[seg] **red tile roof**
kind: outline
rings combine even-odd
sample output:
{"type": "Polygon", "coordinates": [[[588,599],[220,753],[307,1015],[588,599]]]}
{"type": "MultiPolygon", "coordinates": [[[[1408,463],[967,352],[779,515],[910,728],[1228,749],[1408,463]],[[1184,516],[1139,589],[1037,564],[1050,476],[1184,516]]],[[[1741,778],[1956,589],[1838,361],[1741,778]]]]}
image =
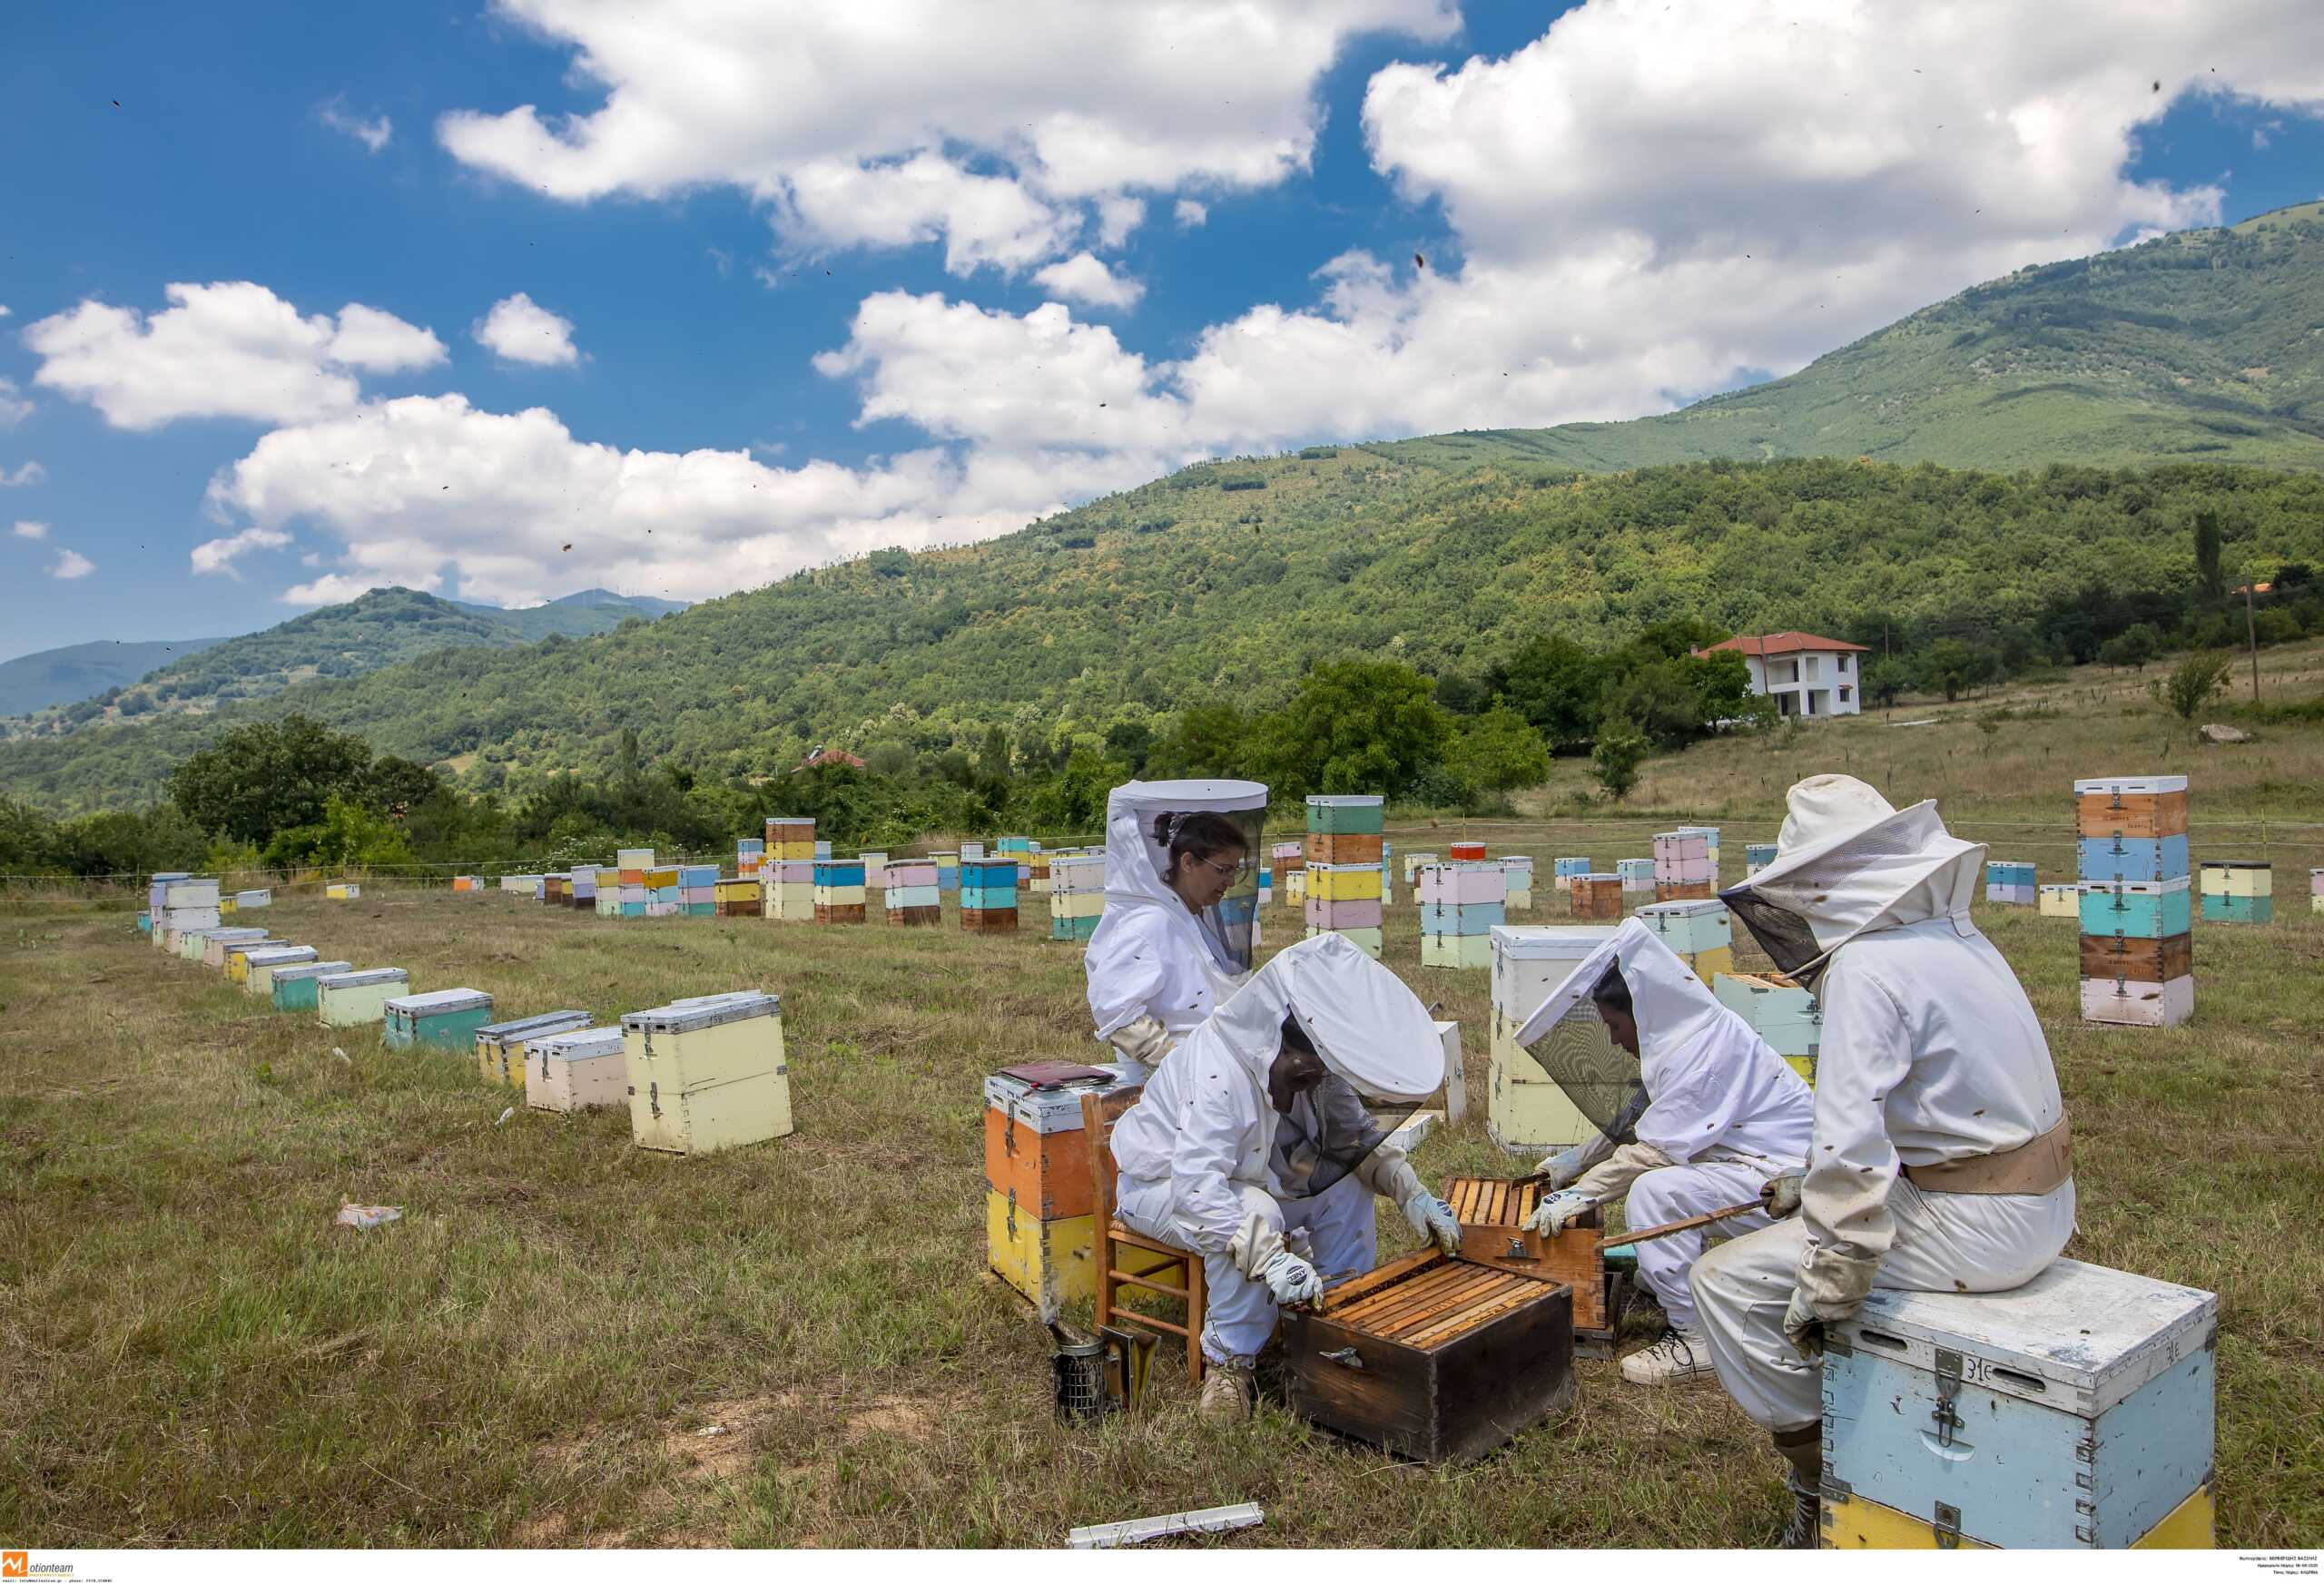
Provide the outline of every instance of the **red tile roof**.
{"type": "Polygon", "coordinates": [[[1698,654],[1730,650],[1758,657],[1803,652],[1844,652],[1870,653],[1868,646],[1795,631],[1758,635],[1740,635],[1694,652],[1698,654]]]}

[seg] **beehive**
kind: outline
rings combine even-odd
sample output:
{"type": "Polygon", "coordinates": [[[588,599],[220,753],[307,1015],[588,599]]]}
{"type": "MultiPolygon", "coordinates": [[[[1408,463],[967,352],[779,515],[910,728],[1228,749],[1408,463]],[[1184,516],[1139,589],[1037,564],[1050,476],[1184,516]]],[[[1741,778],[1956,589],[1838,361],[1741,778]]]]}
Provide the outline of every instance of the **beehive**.
{"type": "Polygon", "coordinates": [[[745,990],[688,999],[623,1017],[625,1077],[635,1141],[640,1147],[679,1154],[702,1154],[789,1135],[793,1127],[778,997],[745,990]]]}
{"type": "Polygon", "coordinates": [[[760,872],[763,917],[789,921],[812,921],[814,916],[814,865],[817,843],[812,819],[802,817],[772,817],[765,823],[764,855],[760,872]]]}
{"type": "Polygon", "coordinates": [[[2032,862],[1995,860],[1987,862],[1985,900],[1991,904],[2012,906],[2029,906],[2037,903],[2037,866],[2032,862]]]}
{"type": "Polygon", "coordinates": [[[755,876],[720,880],[713,890],[716,915],[726,917],[761,917],[763,911],[763,901],[761,882],[755,876]]]}
{"type": "Polygon", "coordinates": [[[539,900],[547,905],[558,905],[567,900],[566,892],[570,883],[569,875],[544,874],[539,900]]]}
{"type": "Polygon", "coordinates": [[[352,971],[352,963],[343,960],[317,960],[261,969],[267,979],[267,992],[275,1011],[303,1011],[318,1009],[318,983],[321,978],[352,971]]]}
{"type": "Polygon", "coordinates": [[[354,882],[333,882],[326,885],[326,899],[337,900],[359,900],[360,895],[360,884],[354,882]]]}
{"type": "Polygon", "coordinates": [[[480,877],[470,875],[454,875],[451,880],[451,890],[456,893],[464,894],[478,893],[480,890],[480,877]]]}
{"type": "Polygon", "coordinates": [[[812,915],[814,922],[825,924],[861,924],[866,920],[867,895],[863,866],[860,861],[820,860],[812,863],[812,915]]]}
{"type": "Polygon", "coordinates": [[[681,894],[680,866],[665,862],[647,868],[644,872],[644,917],[681,917],[684,906],[681,894]]]}
{"type": "Polygon", "coordinates": [[[1578,877],[1593,872],[1592,861],[1586,857],[1561,857],[1553,860],[1553,889],[1562,892],[1571,890],[1573,881],[1578,877]]]}
{"type": "Polygon", "coordinates": [[[1736,1013],[1811,1087],[1820,1049],[1820,1008],[1812,992],[1781,974],[1755,975],[1720,972],[1710,980],[1715,998],[1736,1013]]]}
{"type": "Polygon", "coordinates": [[[1537,1155],[1579,1143],[1596,1135],[1597,1130],[1514,1038],[1525,1022],[1587,956],[1613,937],[1615,925],[1503,926],[1492,931],[1492,989],[1493,1004],[1488,1082],[1488,1134],[1503,1149],[1537,1155]]]}
{"type": "Polygon", "coordinates": [[[484,1024],[474,1030],[473,1046],[479,1077],[489,1084],[518,1088],[529,1088],[529,1052],[534,1041],[588,1027],[589,1014],[576,1009],[564,1009],[502,1022],[484,1024]]]}
{"type": "Polygon", "coordinates": [[[1626,895],[1651,893],[1655,886],[1655,865],[1652,858],[1617,860],[1616,870],[1626,895]]]}
{"type": "Polygon", "coordinates": [[[251,952],[290,948],[291,942],[266,937],[253,942],[238,942],[228,945],[222,958],[222,973],[228,982],[239,985],[246,984],[249,969],[249,956],[251,952]]]}
{"type": "Polygon", "coordinates": [[[2142,1545],[2210,1546],[2218,1300],[2211,1294],[2063,1258],[2017,1290],[1993,1294],[1924,1293],[1875,1288],[1855,1318],[1826,1327],[1822,1543],[1838,1548],[1971,1545],[2015,1549],[2117,1549],[2142,1545]]]}
{"type": "Polygon", "coordinates": [[[884,872],[889,855],[884,851],[867,850],[859,854],[865,870],[865,881],[867,888],[884,889],[887,883],[884,872]]]}
{"type": "Polygon", "coordinates": [[[2079,919],[2080,886],[2069,883],[2051,883],[2039,886],[2038,907],[2041,916],[2079,919]]]}
{"type": "Polygon", "coordinates": [[[269,940],[269,931],[260,928],[241,927],[214,929],[203,932],[200,959],[207,966],[224,973],[226,964],[225,953],[229,946],[261,942],[269,940]]]}
{"type": "Polygon", "coordinates": [[[1277,842],[1271,846],[1268,856],[1282,892],[1282,899],[1285,903],[1304,900],[1304,889],[1295,890],[1291,877],[1305,870],[1305,842],[1301,841],[1277,842]]]}
{"type": "Polygon", "coordinates": [[[1505,909],[1512,913],[1531,910],[1533,904],[1534,860],[1525,856],[1505,856],[1501,860],[1505,878],[1505,909]]]}
{"type": "Polygon", "coordinates": [[[681,865],[678,871],[678,901],[682,913],[691,917],[710,917],[716,913],[716,890],[720,878],[717,865],[681,865]]]}
{"type": "Polygon", "coordinates": [[[320,953],[310,946],[284,943],[266,948],[245,948],[241,953],[242,969],[239,980],[247,994],[257,996],[270,996],[271,988],[271,971],[275,968],[316,961],[320,953]]]}
{"type": "Polygon", "coordinates": [[[1101,855],[1059,855],[1049,859],[1050,890],[1049,900],[1051,940],[1086,941],[1093,933],[1103,913],[1105,867],[1101,855]]]}
{"type": "Polygon", "coordinates": [[[1655,930],[1668,947],[1707,984],[1712,983],[1716,974],[1733,970],[1731,915],[1724,904],[1714,900],[1659,901],[1639,909],[1635,917],[1655,930]]]}
{"type": "Polygon", "coordinates": [[[1420,905],[1423,966],[1489,969],[1492,961],[1492,930],[1506,924],[1504,871],[1497,861],[1458,861],[1424,867],[1418,871],[1416,892],[1420,905]]]}
{"type": "Polygon", "coordinates": [[[2192,1016],[2191,904],[2187,831],[2189,803],[2186,777],[2086,779],[2074,782],[2078,863],[2081,881],[2076,903],[2083,937],[2080,999],[2085,1020],[2121,1025],[2168,1028],[2192,1016]],[[2168,978],[2138,977],[2168,969],[2181,970],[2168,978]],[[2116,971],[2093,973],[2093,966],[2116,971]]]}
{"type": "Polygon", "coordinates": [[[1462,1226],[1461,1259],[1570,1285],[1573,1291],[1573,1330],[1576,1336],[1610,1343],[1615,1314],[1609,1273],[1598,1248],[1603,1235],[1599,1212],[1593,1208],[1556,1235],[1545,1236],[1526,1227],[1550,1189],[1544,1177],[1513,1179],[1453,1177],[1447,1182],[1443,1195],[1462,1226]]]}
{"type": "Polygon", "coordinates": [[[2206,922],[2268,923],[2272,920],[2272,871],[2270,863],[2230,861],[2206,861],[2201,867],[2201,916],[2206,922]]]}
{"type": "Polygon", "coordinates": [[[1384,874],[1379,862],[1342,864],[1309,861],[1294,877],[1303,884],[1302,910],[1309,937],[1327,932],[1343,934],[1376,958],[1384,949],[1382,884],[1384,874]]]}
{"type": "Polygon", "coordinates": [[[234,899],[238,911],[264,909],[271,906],[272,900],[271,889],[254,889],[237,891],[234,899]]]}
{"type": "Polygon", "coordinates": [[[1477,1459],[1561,1412],[1573,1401],[1571,1288],[1509,1271],[1450,1259],[1433,1247],[1333,1288],[1317,1311],[1286,1311],[1281,1323],[1289,1405],[1320,1425],[1423,1461],[1477,1459]]]}
{"type": "Polygon", "coordinates": [[[391,996],[384,1001],[384,1042],[389,1048],[401,1049],[422,1046],[465,1051],[471,1048],[478,1030],[487,1023],[491,1016],[492,996],[474,989],[457,988],[410,995],[391,996]]]}
{"type": "Polygon", "coordinates": [[[574,910],[595,911],[598,887],[599,865],[586,864],[575,866],[570,872],[567,902],[574,910]]]}
{"type": "MultiPolygon", "coordinates": [[[[2190,809],[2189,782],[2185,776],[2084,779],[2073,782],[2077,806],[2077,836],[2082,839],[2131,839],[2161,841],[2188,835],[2190,809]]],[[[2158,873],[2156,879],[2178,878],[2184,874],[2183,862],[2178,873],[2158,873]]]]}
{"type": "Polygon", "coordinates": [[[1609,921],[1619,922],[1624,915],[1624,895],[1621,880],[1616,875],[1586,874],[1573,877],[1570,886],[1571,910],[1575,920],[1597,922],[1609,921]]]}
{"type": "Polygon", "coordinates": [[[931,860],[903,859],[890,861],[885,868],[887,882],[883,894],[889,923],[901,925],[934,925],[941,922],[940,893],[936,866],[931,860]]]}
{"type": "Polygon", "coordinates": [[[765,854],[766,843],[763,838],[742,838],[737,840],[736,878],[754,881],[760,871],[765,854]]]}
{"type": "Polygon", "coordinates": [[[2189,879],[2152,882],[2084,883],[2079,900],[2082,930],[2087,935],[2152,939],[2188,933],[2191,926],[2191,895],[2189,879]]]}
{"type": "Polygon", "coordinates": [[[1305,868],[1290,871],[1286,875],[1285,899],[1287,903],[1304,906],[1307,894],[1307,876],[1305,868]]]}
{"type": "Polygon", "coordinates": [[[1050,893],[1052,855],[1036,846],[1020,867],[1019,891],[1045,897],[1050,893]]]}
{"type": "Polygon", "coordinates": [[[319,976],[315,981],[315,1002],[320,1020],[324,1027],[342,1028],[384,1023],[388,999],[409,992],[409,977],[400,968],[383,968],[319,976]]]}
{"type": "Polygon", "coordinates": [[[961,855],[958,852],[938,852],[931,855],[937,876],[937,883],[940,893],[957,895],[960,883],[960,867],[961,855]]]}
{"type": "Polygon", "coordinates": [[[960,922],[965,931],[978,933],[1014,933],[1019,924],[1016,885],[1017,869],[1015,860],[1002,856],[970,857],[964,854],[960,864],[960,922]]]}
{"type": "Polygon", "coordinates": [[[628,1100],[623,1030],[619,1027],[579,1028],[532,1036],[525,1042],[522,1077],[528,1108],[556,1112],[626,1107],[628,1100]]]}
{"type": "Polygon", "coordinates": [[[1381,836],[1384,830],[1384,801],[1377,795],[1318,795],[1306,798],[1306,834],[1356,835],[1381,836]]]}
{"type": "Polygon", "coordinates": [[[2309,870],[2311,905],[2311,911],[2324,913],[2324,868],[2317,868],[2309,870]]]}
{"type": "Polygon", "coordinates": [[[1748,843],[1745,848],[1747,878],[1773,862],[1777,855],[1778,849],[1776,843],[1748,843]]]}
{"type": "Polygon", "coordinates": [[[593,905],[596,917],[618,919],[622,915],[622,908],[624,887],[620,880],[620,870],[602,870],[593,905]]]}

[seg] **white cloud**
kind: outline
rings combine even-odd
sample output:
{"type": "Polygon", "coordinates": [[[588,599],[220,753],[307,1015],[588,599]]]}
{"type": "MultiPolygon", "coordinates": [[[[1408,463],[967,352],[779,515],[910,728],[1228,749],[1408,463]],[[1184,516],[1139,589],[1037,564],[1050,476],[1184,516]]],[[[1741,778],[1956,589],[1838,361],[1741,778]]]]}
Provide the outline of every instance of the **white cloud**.
{"type": "Polygon", "coordinates": [[[1174,220],[1178,228],[1190,230],[1206,223],[1209,211],[1205,203],[1192,199],[1180,199],[1174,204],[1174,220]]]}
{"type": "Polygon", "coordinates": [[[1119,249],[1146,217],[1147,205],[1145,200],[1131,195],[1115,195],[1098,198],[1096,204],[1098,224],[1099,245],[1109,250],[1119,249]]]}
{"type": "Polygon", "coordinates": [[[1033,280],[1061,298],[1095,306],[1128,309],[1143,296],[1144,286],[1135,280],[1117,275],[1106,264],[1086,251],[1035,271],[1033,280]]]}
{"type": "Polygon", "coordinates": [[[446,350],[432,332],[362,304],[350,304],[338,315],[301,316],[293,306],[255,282],[172,283],[164,290],[173,306],[150,316],[90,300],[26,328],[25,344],[43,359],[34,381],[94,405],[116,428],[152,429],[180,418],[220,417],[283,424],[351,408],[360,393],[355,371],[380,373],[417,369],[442,360],[446,350]]]}
{"type": "Polygon", "coordinates": [[[222,573],[239,579],[232,564],[236,558],[250,551],[281,547],[291,543],[291,535],[268,527],[251,527],[230,536],[211,540],[196,547],[191,554],[192,570],[198,575],[222,573]]]}
{"type": "Polygon", "coordinates": [[[392,124],[389,116],[383,113],[368,121],[345,110],[343,94],[320,103],[315,113],[323,125],[362,143],[369,152],[376,154],[387,146],[392,135],[392,124]]]}
{"type": "Polygon", "coordinates": [[[0,304],[0,319],[9,317],[12,311],[7,305],[0,304]]]}
{"type": "Polygon", "coordinates": [[[45,540],[50,527],[44,521],[18,520],[14,524],[12,531],[14,536],[33,541],[45,540]]]}
{"type": "Polygon", "coordinates": [[[0,487],[13,487],[32,486],[44,481],[46,475],[44,467],[37,460],[27,460],[12,473],[4,467],[0,467],[0,487]]]}
{"type": "Polygon", "coordinates": [[[91,575],[95,569],[94,564],[78,552],[65,548],[48,569],[50,576],[62,581],[75,580],[91,575]]]}
{"type": "Polygon", "coordinates": [[[502,359],[533,365],[559,366],[575,364],[580,357],[571,339],[573,322],[535,303],[527,293],[519,292],[496,302],[486,318],[472,329],[473,339],[502,359]]]}
{"type": "Polygon", "coordinates": [[[1267,187],[1308,166],[1321,120],[1316,84],[1352,37],[1379,31],[1438,40],[1459,25],[1453,0],[1116,0],[1103,6],[1054,0],[991,6],[930,0],[893,6],[767,7],[758,0],[690,0],[643,25],[596,0],[502,0],[503,12],[575,51],[572,76],[603,90],[603,105],[582,115],[545,117],[529,103],[498,113],[459,110],[439,121],[439,137],[457,159],[567,202],[622,193],[660,197],[704,185],[734,185],[771,206],[793,245],[901,245],[943,235],[950,269],[1019,268],[1067,251],[1094,202],[1100,233],[1128,234],[1122,194],[1199,182],[1229,188],[1267,187]],[[860,223],[847,211],[860,198],[875,212],[860,223]]]}
{"type": "Polygon", "coordinates": [[[9,378],[0,377],[0,429],[13,428],[34,411],[34,403],[19,396],[18,388],[9,378]]]}

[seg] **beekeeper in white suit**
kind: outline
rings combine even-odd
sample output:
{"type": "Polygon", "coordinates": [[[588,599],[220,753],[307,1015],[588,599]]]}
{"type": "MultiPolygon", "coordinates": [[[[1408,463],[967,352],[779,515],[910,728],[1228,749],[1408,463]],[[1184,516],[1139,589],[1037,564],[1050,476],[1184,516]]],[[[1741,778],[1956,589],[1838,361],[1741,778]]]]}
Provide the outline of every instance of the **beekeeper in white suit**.
{"type": "Polygon", "coordinates": [[[1327,1285],[1374,1268],[1376,1252],[1374,1195],[1396,1203],[1414,1232],[1457,1254],[1461,1231],[1448,1205],[1425,1188],[1399,1147],[1387,1142],[1396,1107],[1414,1108],[1443,1081],[1435,1025],[1411,989],[1341,934],[1324,934],[1288,946],[1184,1040],[1116,1127],[1111,1146],[1119,1174],[1116,1212],[1128,1227],[1201,1254],[1208,1292],[1201,1347],[1208,1370],[1200,1403],[1205,1414],[1241,1416],[1252,1406],[1254,1361],[1275,1332],[1279,1306],[1313,1302],[1327,1285]]]}
{"type": "MultiPolygon", "coordinates": [[[[1553,1235],[1594,1207],[1627,1202],[1626,1220],[1633,1229],[1663,1225],[1759,1197],[1771,1182],[1801,1171],[1813,1122],[1814,1092],[1738,1014],[1720,1004],[1699,978],[1642,922],[1633,918],[1579,966],[1518,1032],[1519,1043],[1530,1045],[1589,1001],[1614,1044],[1639,1062],[1638,1077],[1648,1103],[1632,1116],[1622,1143],[1603,1135],[1566,1160],[1584,1169],[1541,1202],[1530,1224],[1534,1231],[1553,1235]]],[[[1638,1267],[1669,1320],[1669,1335],[1621,1361],[1624,1378],[1637,1384],[1669,1385],[1714,1372],[1699,1331],[1689,1274],[1708,1235],[1699,1228],[1638,1245],[1638,1267]]],[[[1770,1225],[1768,1213],[1751,1212],[1723,1224],[1733,1230],[1770,1225]]]]}
{"type": "Polygon", "coordinates": [[[1098,1037],[1128,1060],[1152,1067],[1248,978],[1257,940],[1256,853],[1267,796],[1265,785],[1242,780],[1127,782],[1108,794],[1105,911],[1085,950],[1087,993],[1098,1037]]]}
{"type": "Polygon", "coordinates": [[[1898,812],[1866,783],[1828,774],[1793,786],[1776,861],[1723,897],[1781,970],[1811,985],[1822,1006],[1815,1125],[1797,1216],[1712,1250],[1697,1264],[1692,1284],[1718,1379],[1789,1461],[1794,1505],[1784,1544],[1813,1547],[1821,1471],[1820,1367],[1823,1325],[1853,1316],[1873,1287],[1996,1293],[2024,1284],[2059,1256],[2075,1225],[2070,1130],[2045,1038],[2021,986],[1999,951],[1970,923],[1969,908],[1986,849],[1949,836],[1930,802],[1898,812]]]}

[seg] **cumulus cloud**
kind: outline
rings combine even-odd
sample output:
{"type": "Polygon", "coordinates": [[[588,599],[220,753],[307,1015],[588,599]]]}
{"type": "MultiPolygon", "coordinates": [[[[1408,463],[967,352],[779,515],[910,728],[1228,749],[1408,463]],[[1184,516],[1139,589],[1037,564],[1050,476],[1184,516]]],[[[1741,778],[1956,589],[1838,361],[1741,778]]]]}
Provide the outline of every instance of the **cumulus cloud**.
{"type": "Polygon", "coordinates": [[[387,147],[392,134],[392,122],[384,113],[368,121],[346,110],[343,94],[319,104],[316,113],[321,123],[360,143],[374,155],[387,147]]]}
{"type": "Polygon", "coordinates": [[[240,579],[232,564],[236,558],[251,551],[282,547],[291,543],[291,536],[286,532],[266,527],[251,527],[230,536],[213,539],[195,547],[191,556],[192,570],[198,575],[222,574],[240,579]]]}
{"type": "Polygon", "coordinates": [[[1109,250],[1120,248],[1145,218],[1147,205],[1145,200],[1131,195],[1115,195],[1100,198],[1096,204],[1099,246],[1109,250]]]}
{"type": "Polygon", "coordinates": [[[1034,273],[1035,281],[1061,298],[1094,306],[1127,309],[1134,306],[1145,292],[1141,282],[1114,273],[1105,263],[1085,251],[1068,260],[1046,266],[1034,273]]]}
{"type": "Polygon", "coordinates": [[[45,470],[38,461],[28,460],[12,472],[4,467],[0,467],[0,487],[26,487],[42,483],[46,477],[45,470]]]}
{"type": "Polygon", "coordinates": [[[14,524],[12,531],[14,536],[33,541],[45,540],[50,527],[44,521],[18,520],[14,524]]]}
{"type": "Polygon", "coordinates": [[[277,423],[295,422],[354,406],[360,394],[357,374],[407,372],[444,359],[444,345],[430,331],[365,305],[350,303],[339,315],[304,315],[262,285],[239,281],[198,285],[174,282],[164,289],[172,306],[151,316],[91,300],[26,328],[25,344],[43,359],[34,381],[94,406],[117,428],[149,430],[180,418],[222,417],[277,423]]]}
{"type": "Polygon", "coordinates": [[[34,411],[34,404],[21,396],[17,386],[11,379],[0,376],[0,429],[13,428],[34,411]]]}
{"type": "Polygon", "coordinates": [[[1174,204],[1174,221],[1180,229],[1190,230],[1206,223],[1209,211],[1205,203],[1192,199],[1179,199],[1174,204]]]}
{"type": "Polygon", "coordinates": [[[91,575],[95,569],[94,564],[81,553],[69,549],[64,549],[48,569],[49,576],[62,581],[75,580],[91,575]]]}
{"type": "Polygon", "coordinates": [[[1315,86],[1352,37],[1381,31],[1433,41],[1459,25],[1452,0],[1119,0],[1101,7],[1056,0],[984,7],[926,0],[899,7],[769,8],[756,0],[694,0],[643,27],[594,0],[502,0],[503,11],[574,51],[573,76],[603,91],[603,104],[581,115],[546,117],[534,106],[450,113],[438,125],[442,143],[461,162],[569,202],[624,193],[657,197],[710,184],[735,186],[770,205],[787,241],[811,245],[901,245],[944,237],[950,269],[1018,268],[1065,251],[1084,223],[1118,241],[1134,225],[1124,195],[1197,181],[1235,189],[1269,186],[1308,166],[1321,118],[1315,86]],[[858,199],[872,204],[872,218],[855,223],[847,210],[858,199]]]}
{"type": "Polygon", "coordinates": [[[527,293],[519,292],[497,301],[471,332],[477,341],[504,359],[540,366],[571,366],[580,356],[571,339],[573,322],[535,303],[527,293]]]}

